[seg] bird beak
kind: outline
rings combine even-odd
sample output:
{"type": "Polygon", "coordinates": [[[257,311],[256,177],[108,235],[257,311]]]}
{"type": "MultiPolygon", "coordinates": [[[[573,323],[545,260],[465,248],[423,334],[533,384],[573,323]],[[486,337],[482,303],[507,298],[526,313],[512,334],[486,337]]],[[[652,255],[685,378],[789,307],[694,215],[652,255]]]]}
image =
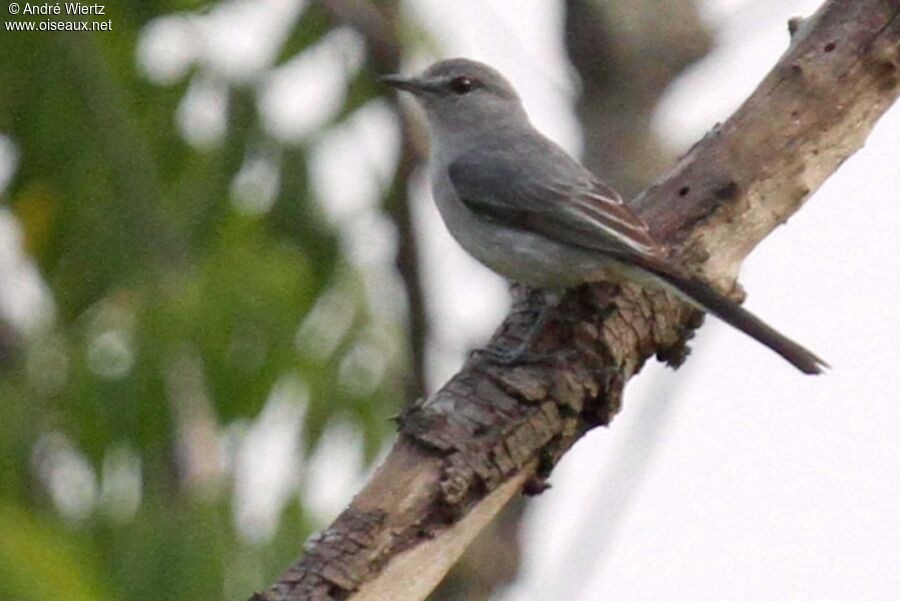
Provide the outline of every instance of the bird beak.
{"type": "Polygon", "coordinates": [[[421,95],[428,91],[428,87],[419,79],[412,77],[405,77],[398,74],[384,75],[379,80],[397,89],[409,92],[415,95],[421,95]]]}

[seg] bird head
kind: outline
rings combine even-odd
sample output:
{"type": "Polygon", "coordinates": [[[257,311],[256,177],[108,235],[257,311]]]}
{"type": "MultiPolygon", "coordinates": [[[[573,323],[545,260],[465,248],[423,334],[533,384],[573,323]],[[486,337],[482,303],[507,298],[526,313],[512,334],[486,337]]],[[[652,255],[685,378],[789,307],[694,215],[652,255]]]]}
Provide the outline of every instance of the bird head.
{"type": "Polygon", "coordinates": [[[418,76],[387,75],[381,80],[396,88],[413,94],[423,107],[432,129],[439,132],[480,128],[511,118],[520,118],[524,113],[519,96],[509,82],[497,71],[488,65],[468,59],[456,58],[435,63],[418,76]]]}

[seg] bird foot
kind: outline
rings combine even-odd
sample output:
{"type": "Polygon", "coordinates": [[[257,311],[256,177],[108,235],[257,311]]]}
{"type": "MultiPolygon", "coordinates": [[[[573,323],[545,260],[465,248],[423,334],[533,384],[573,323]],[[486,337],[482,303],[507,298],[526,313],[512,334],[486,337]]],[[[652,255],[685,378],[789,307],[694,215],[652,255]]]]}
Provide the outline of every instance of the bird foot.
{"type": "Polygon", "coordinates": [[[507,367],[515,365],[535,364],[546,362],[552,359],[553,355],[549,353],[539,353],[531,351],[524,345],[519,345],[511,349],[500,349],[494,348],[478,349],[471,352],[470,356],[474,358],[480,357],[485,359],[494,364],[507,367]]]}
{"type": "Polygon", "coordinates": [[[506,367],[517,365],[531,365],[545,363],[554,363],[578,353],[573,349],[559,350],[552,352],[537,352],[530,350],[526,345],[522,344],[510,349],[501,349],[491,348],[474,350],[470,353],[470,357],[475,358],[481,357],[494,364],[506,367]]]}

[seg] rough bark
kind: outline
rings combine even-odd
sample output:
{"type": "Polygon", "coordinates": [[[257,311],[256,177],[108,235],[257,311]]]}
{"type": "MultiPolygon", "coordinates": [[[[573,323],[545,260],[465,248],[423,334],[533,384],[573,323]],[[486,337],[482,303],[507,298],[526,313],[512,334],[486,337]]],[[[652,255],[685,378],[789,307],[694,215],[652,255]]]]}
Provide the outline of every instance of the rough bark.
{"type": "MultiPolygon", "coordinates": [[[[655,0],[566,0],[564,38],[570,60],[581,81],[575,109],[584,134],[582,160],[607,183],[629,197],[656,180],[673,163],[675,152],[652,127],[653,116],[658,103],[671,82],[690,66],[705,56],[711,45],[711,34],[698,16],[694,0],[674,0],[661,4],[655,0]]],[[[429,601],[488,601],[495,592],[516,578],[522,553],[521,526],[526,515],[526,499],[519,497],[512,500],[488,527],[477,537],[437,589],[429,597],[429,601]]],[[[580,540],[569,548],[572,555],[582,559],[577,548],[586,541],[580,540]]],[[[627,494],[616,498],[619,507],[626,507],[630,502],[627,494]]],[[[582,536],[592,540],[592,533],[583,530],[582,536]]],[[[659,435],[662,430],[654,430],[651,435],[659,435]]],[[[592,541],[591,548],[603,543],[592,541]]],[[[653,407],[668,407],[663,402],[653,407]]]]}
{"type": "MultiPolygon", "coordinates": [[[[423,599],[457,558],[464,547],[513,494],[541,492],[550,469],[586,430],[609,422],[619,410],[624,383],[654,354],[677,365],[685,356],[685,340],[699,323],[698,314],[658,292],[600,284],[572,291],[564,300],[566,321],[551,324],[539,344],[551,357],[541,364],[502,368],[474,356],[443,389],[401,415],[399,439],[388,458],[336,522],[306,545],[304,556],[271,588],[252,597],[258,601],[423,599]]],[[[730,289],[742,260],[762,238],[798,210],[813,191],[855,150],[900,91],[900,0],[829,0],[812,19],[796,25],[790,48],[741,109],[694,146],[662,183],[644,192],[634,203],[662,241],[724,289],[730,289]]],[[[523,293],[490,344],[504,348],[519,341],[533,319],[540,297],[523,293]]]]}
{"type": "MultiPolygon", "coordinates": [[[[700,18],[695,0],[672,0],[663,4],[652,0],[567,0],[565,40],[570,60],[583,81],[576,108],[584,133],[583,162],[628,199],[658,179],[676,159],[676,149],[658,133],[652,122],[658,105],[671,83],[687,69],[707,55],[712,46],[712,33],[700,18]]],[[[669,383],[649,393],[654,402],[643,405],[633,417],[633,431],[605,461],[604,477],[597,479],[587,476],[591,489],[598,492],[597,502],[591,508],[592,515],[583,517],[593,526],[582,528],[567,546],[559,564],[576,573],[601,570],[616,545],[616,536],[625,511],[631,506],[666,431],[678,403],[685,400],[669,383]],[[605,491],[617,491],[614,497],[598,494],[605,491]]],[[[557,573],[558,599],[575,597],[583,584],[557,573]]]]}

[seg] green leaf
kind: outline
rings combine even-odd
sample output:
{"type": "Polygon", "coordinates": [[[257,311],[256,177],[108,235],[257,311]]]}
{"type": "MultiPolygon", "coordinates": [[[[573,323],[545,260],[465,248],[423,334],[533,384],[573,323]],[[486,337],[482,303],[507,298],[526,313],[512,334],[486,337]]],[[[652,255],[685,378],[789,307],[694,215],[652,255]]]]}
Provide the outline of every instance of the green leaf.
{"type": "Polygon", "coordinates": [[[103,579],[89,545],[80,544],[74,537],[67,535],[61,525],[54,527],[19,507],[8,504],[0,504],[0,597],[20,601],[110,601],[114,598],[106,592],[101,584],[103,579]]]}

